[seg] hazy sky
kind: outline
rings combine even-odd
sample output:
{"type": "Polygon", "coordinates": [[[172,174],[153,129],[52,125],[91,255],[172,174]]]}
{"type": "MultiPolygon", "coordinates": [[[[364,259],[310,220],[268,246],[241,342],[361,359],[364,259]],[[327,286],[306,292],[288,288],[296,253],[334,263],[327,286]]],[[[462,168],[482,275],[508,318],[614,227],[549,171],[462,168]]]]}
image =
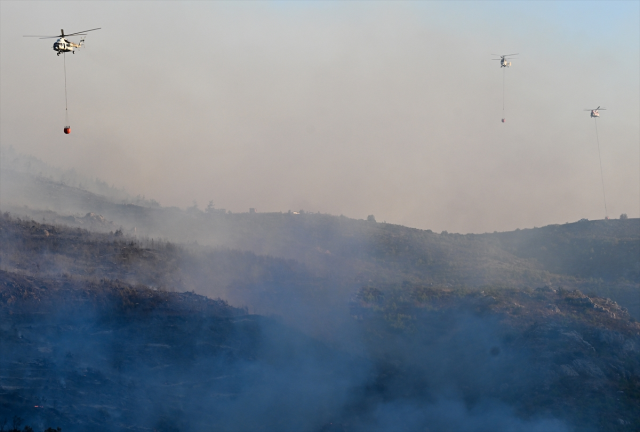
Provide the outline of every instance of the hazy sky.
{"type": "Polygon", "coordinates": [[[14,2],[0,2],[1,143],[61,167],[70,167],[166,205],[189,206],[195,199],[202,209],[208,202],[233,211],[283,211],[301,209],[361,218],[374,213],[376,220],[451,232],[482,232],[605,217],[594,122],[584,108],[606,106],[598,125],[609,216],[640,217],[640,2],[14,2]],[[71,32],[102,26],[87,37],[86,48],[66,57],[71,135],[61,133],[65,124],[63,60],[52,49],[53,41],[21,37],[26,34],[57,34],[61,28],[71,32]],[[502,124],[502,72],[490,53],[520,53],[506,73],[506,123],[502,124]]]}

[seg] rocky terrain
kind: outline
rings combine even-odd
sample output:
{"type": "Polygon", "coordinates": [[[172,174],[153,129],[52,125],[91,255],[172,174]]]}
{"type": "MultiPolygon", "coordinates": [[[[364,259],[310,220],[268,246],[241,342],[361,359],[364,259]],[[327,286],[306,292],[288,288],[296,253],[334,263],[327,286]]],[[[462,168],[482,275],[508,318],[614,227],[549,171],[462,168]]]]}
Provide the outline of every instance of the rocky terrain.
{"type": "Polygon", "coordinates": [[[110,280],[92,281],[77,277],[43,278],[2,271],[0,275],[0,338],[3,355],[0,364],[0,407],[40,430],[53,426],[68,430],[126,430],[189,431],[212,430],[292,430],[329,431],[402,430],[634,431],[640,424],[640,324],[629,318],[625,310],[610,300],[586,296],[578,291],[555,291],[551,289],[462,291],[443,288],[408,286],[361,289],[351,303],[351,322],[341,329],[352,345],[347,350],[314,340],[275,320],[264,318],[196,294],[167,292],[110,280]]]}
{"type": "Polygon", "coordinates": [[[430,375],[447,376],[461,388],[467,399],[491,396],[501,400],[510,401],[523,416],[546,410],[558,418],[571,417],[585,427],[589,425],[595,430],[632,430],[640,426],[640,374],[640,323],[630,318],[625,308],[608,299],[587,296],[579,291],[555,290],[545,286],[530,290],[488,289],[479,292],[415,286],[403,286],[382,290],[371,287],[363,288],[351,304],[352,315],[364,325],[371,350],[385,356],[394,356],[394,350],[387,350],[385,340],[393,339],[412,348],[409,362],[405,357],[402,363],[428,369],[430,375]],[[461,355],[448,365],[439,358],[434,362],[430,357],[430,350],[442,350],[443,346],[461,355]]]}

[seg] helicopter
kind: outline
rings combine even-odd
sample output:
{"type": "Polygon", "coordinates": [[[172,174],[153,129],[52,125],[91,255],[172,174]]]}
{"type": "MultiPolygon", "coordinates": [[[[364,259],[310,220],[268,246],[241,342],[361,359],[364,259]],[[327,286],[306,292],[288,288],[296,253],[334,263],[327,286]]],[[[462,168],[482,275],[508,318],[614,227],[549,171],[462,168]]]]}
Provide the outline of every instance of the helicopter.
{"type": "Polygon", "coordinates": [[[491,59],[494,60],[499,60],[500,62],[500,66],[501,68],[506,67],[510,67],[512,63],[508,61],[506,61],[510,59],[507,57],[517,55],[520,53],[517,53],[513,54],[502,55],[496,54],[491,54],[494,55],[501,57],[497,59],[491,59]]]}
{"type": "Polygon", "coordinates": [[[595,109],[585,109],[585,111],[590,111],[590,114],[591,118],[597,118],[601,115],[599,115],[599,110],[606,110],[606,108],[602,108],[599,106],[595,109]]]}
{"type": "Polygon", "coordinates": [[[79,43],[77,44],[67,40],[67,37],[72,36],[86,36],[86,32],[98,30],[101,28],[93,28],[95,29],[86,30],[70,34],[65,35],[63,29],[61,29],[61,34],[56,36],[38,36],[26,35],[23,37],[37,37],[41,39],[57,38],[56,42],[53,45],[53,50],[56,51],[58,56],[61,54],[68,52],[75,54],[75,49],[80,48],[84,45],[84,37],[81,38],[79,43]]]}

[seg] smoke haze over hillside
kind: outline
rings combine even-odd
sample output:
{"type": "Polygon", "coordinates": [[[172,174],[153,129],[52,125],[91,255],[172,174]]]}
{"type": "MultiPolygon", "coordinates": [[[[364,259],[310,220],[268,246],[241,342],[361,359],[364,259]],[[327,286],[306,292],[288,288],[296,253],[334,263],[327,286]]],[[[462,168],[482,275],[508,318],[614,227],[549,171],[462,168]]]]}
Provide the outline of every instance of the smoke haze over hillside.
{"type": "Polygon", "coordinates": [[[195,199],[202,209],[208,202],[233,211],[282,211],[299,209],[363,218],[372,213],[379,220],[439,231],[480,232],[604,217],[594,123],[583,109],[602,105],[607,107],[598,123],[609,215],[638,217],[639,76],[640,72],[638,2],[568,3],[322,3],[306,2],[234,3],[204,2],[30,3],[1,2],[1,143],[56,165],[101,178],[134,194],[143,194],[165,205],[190,206],[195,199]],[[21,35],[77,31],[102,26],[87,37],[86,48],[67,58],[72,135],[64,136],[64,89],[62,59],[51,50],[52,40],[24,39],[21,35]],[[506,124],[502,123],[502,73],[490,53],[521,53],[506,72],[506,124]]]}

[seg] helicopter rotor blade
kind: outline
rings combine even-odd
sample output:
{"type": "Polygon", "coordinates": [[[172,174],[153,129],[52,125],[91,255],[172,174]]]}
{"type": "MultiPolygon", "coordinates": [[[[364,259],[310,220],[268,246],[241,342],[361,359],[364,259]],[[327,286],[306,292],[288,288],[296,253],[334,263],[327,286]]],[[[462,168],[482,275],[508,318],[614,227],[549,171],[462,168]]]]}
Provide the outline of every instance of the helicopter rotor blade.
{"type": "Polygon", "coordinates": [[[86,32],[93,31],[101,29],[102,28],[93,28],[95,29],[86,30],[74,33],[68,34],[65,35],[63,29],[61,29],[61,34],[59,35],[53,36],[31,35],[25,35],[22,37],[37,37],[41,39],[56,38],[64,38],[70,36],[78,36],[78,35],[82,36],[86,35],[86,32]]]}
{"type": "Polygon", "coordinates": [[[515,53],[513,54],[508,54],[503,57],[512,56],[519,55],[519,53],[515,53]]]}
{"type": "Polygon", "coordinates": [[[80,35],[86,32],[93,31],[101,29],[102,28],[95,28],[93,29],[80,31],[75,33],[64,35],[65,36],[69,36],[80,35]]]}

